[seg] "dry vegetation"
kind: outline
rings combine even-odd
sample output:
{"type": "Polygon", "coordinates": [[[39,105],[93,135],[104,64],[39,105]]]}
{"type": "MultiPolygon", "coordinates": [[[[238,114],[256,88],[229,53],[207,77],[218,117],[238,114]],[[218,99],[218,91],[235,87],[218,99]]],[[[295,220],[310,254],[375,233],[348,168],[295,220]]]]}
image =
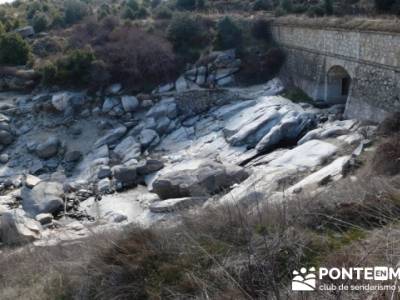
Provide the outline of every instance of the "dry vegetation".
{"type": "MultiPolygon", "coordinates": [[[[374,165],[367,162],[370,157],[386,156],[378,144],[377,151],[365,154],[363,167],[353,173],[358,179],[348,178],[331,186],[315,196],[300,195],[296,198],[278,203],[261,198],[255,207],[247,208],[235,205],[207,209],[200,213],[186,213],[180,217],[182,221],[177,227],[144,229],[136,227],[128,228],[124,232],[97,235],[81,241],[53,247],[14,249],[4,249],[0,261],[0,299],[288,299],[294,299],[298,296],[289,291],[288,286],[292,270],[300,266],[393,265],[398,264],[400,229],[398,225],[400,214],[400,167],[393,173],[393,165],[379,176],[374,165]]],[[[365,299],[366,295],[334,294],[317,294],[314,299],[365,299]]],[[[388,132],[396,126],[389,122],[380,129],[389,136],[380,143],[398,142],[398,135],[388,132]]],[[[377,293],[375,299],[387,299],[392,295],[377,293]]]]}
{"type": "Polygon", "coordinates": [[[356,17],[352,16],[336,17],[330,17],[310,18],[303,16],[290,15],[278,18],[276,18],[274,22],[278,24],[284,24],[292,26],[299,26],[319,29],[324,28],[329,28],[349,30],[391,32],[400,33],[400,19],[391,17],[386,17],[381,16],[372,18],[370,17],[356,17]]]}

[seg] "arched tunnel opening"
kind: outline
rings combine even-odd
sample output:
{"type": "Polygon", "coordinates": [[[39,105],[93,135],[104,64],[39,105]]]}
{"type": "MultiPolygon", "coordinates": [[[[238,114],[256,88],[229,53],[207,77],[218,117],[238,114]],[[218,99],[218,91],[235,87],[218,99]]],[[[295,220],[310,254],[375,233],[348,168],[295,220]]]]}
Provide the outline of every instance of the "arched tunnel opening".
{"type": "Polygon", "coordinates": [[[327,74],[326,85],[326,102],[330,104],[346,104],[350,92],[351,84],[352,80],[349,74],[343,67],[339,66],[334,66],[329,70],[327,74]]]}

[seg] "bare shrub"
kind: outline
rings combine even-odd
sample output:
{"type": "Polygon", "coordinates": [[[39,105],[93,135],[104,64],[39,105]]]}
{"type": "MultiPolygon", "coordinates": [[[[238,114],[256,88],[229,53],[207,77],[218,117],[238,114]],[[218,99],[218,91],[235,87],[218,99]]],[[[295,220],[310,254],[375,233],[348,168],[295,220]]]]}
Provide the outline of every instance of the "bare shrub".
{"type": "Polygon", "coordinates": [[[400,134],[400,112],[398,112],[392,114],[386,118],[385,119],[379,126],[378,129],[378,134],[382,135],[384,136],[393,134],[398,133],[400,134]]]}
{"type": "Polygon", "coordinates": [[[400,134],[396,134],[385,140],[378,146],[372,161],[372,169],[375,174],[382,175],[387,175],[391,176],[396,175],[400,173],[400,134]]]}
{"type": "Polygon", "coordinates": [[[71,46],[74,48],[80,48],[89,43],[94,50],[96,58],[104,63],[106,67],[106,72],[113,81],[118,81],[124,84],[131,89],[136,90],[148,89],[163,82],[167,82],[175,77],[178,67],[176,63],[175,56],[171,44],[164,38],[155,34],[149,33],[130,25],[120,25],[111,17],[106,19],[100,24],[94,20],[88,20],[86,23],[76,27],[71,36],[71,46]]]}

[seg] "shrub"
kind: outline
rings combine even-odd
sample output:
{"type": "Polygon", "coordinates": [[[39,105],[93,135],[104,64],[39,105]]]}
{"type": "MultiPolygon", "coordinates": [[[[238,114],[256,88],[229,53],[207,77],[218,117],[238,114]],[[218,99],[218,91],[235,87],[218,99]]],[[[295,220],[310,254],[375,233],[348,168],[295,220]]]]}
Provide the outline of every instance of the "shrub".
{"type": "Polygon", "coordinates": [[[242,44],[242,33],[239,27],[233,22],[231,18],[226,17],[218,23],[217,28],[217,35],[215,43],[216,48],[223,50],[233,48],[240,48],[242,44]]]}
{"type": "Polygon", "coordinates": [[[272,40],[271,25],[269,21],[263,19],[259,19],[254,22],[254,23],[251,30],[252,34],[253,37],[260,40],[263,40],[267,42],[271,42],[272,40]]]}
{"type": "Polygon", "coordinates": [[[372,161],[372,169],[376,175],[387,175],[392,176],[400,174],[400,134],[395,134],[380,144],[377,148],[372,161]]]}
{"type": "Polygon", "coordinates": [[[400,112],[398,112],[392,114],[386,118],[384,120],[379,126],[378,129],[378,134],[385,136],[386,136],[394,134],[400,134],[400,112]]]}
{"type": "Polygon", "coordinates": [[[253,5],[253,10],[257,11],[266,10],[270,10],[272,9],[272,5],[270,1],[268,0],[256,0],[253,5]]]}
{"type": "Polygon", "coordinates": [[[36,13],[32,21],[32,25],[36,33],[37,32],[41,32],[47,29],[48,25],[48,20],[45,14],[41,13],[36,13]]]}
{"type": "Polygon", "coordinates": [[[196,0],[177,0],[176,3],[176,7],[179,9],[188,10],[192,10],[196,9],[196,0]]]}
{"type": "Polygon", "coordinates": [[[175,57],[170,43],[165,39],[131,26],[124,26],[111,32],[108,36],[104,43],[95,45],[95,51],[98,58],[104,61],[112,78],[128,85],[133,89],[139,90],[153,87],[163,82],[171,80],[176,74],[176,68],[175,57]]]}
{"type": "Polygon", "coordinates": [[[91,76],[90,78],[91,73],[92,63],[95,59],[93,51],[86,49],[81,50],[74,50],[69,53],[61,58],[57,59],[55,63],[49,63],[43,67],[41,71],[43,84],[47,85],[54,84],[79,86],[88,84],[90,82],[91,76]]]}
{"type": "Polygon", "coordinates": [[[396,0],[376,0],[374,1],[375,5],[375,8],[379,11],[389,11],[392,7],[395,4],[396,0]]]}
{"type": "Polygon", "coordinates": [[[290,0],[282,0],[281,3],[281,7],[284,11],[288,12],[292,12],[292,1],[290,0]]]}
{"type": "Polygon", "coordinates": [[[308,5],[302,4],[294,4],[292,8],[292,12],[298,14],[302,14],[306,12],[308,8],[308,5]]]}
{"type": "Polygon", "coordinates": [[[0,36],[0,64],[11,65],[23,65],[27,63],[29,59],[30,53],[30,48],[28,44],[19,34],[15,33],[5,33],[0,36]]]}
{"type": "Polygon", "coordinates": [[[171,19],[173,14],[171,10],[167,6],[163,5],[159,5],[154,11],[154,14],[157,19],[171,19]]]}
{"type": "Polygon", "coordinates": [[[203,40],[203,36],[202,27],[200,23],[195,19],[191,16],[187,14],[180,14],[182,13],[174,15],[172,19],[167,31],[167,37],[169,41],[173,44],[175,50],[179,52],[184,52],[194,47],[198,47],[202,44],[203,40]]]}
{"type": "Polygon", "coordinates": [[[323,3],[326,16],[327,15],[332,15],[334,12],[333,1],[331,0],[324,0],[323,3]]]}
{"type": "Polygon", "coordinates": [[[278,73],[285,60],[285,53],[279,48],[272,48],[265,53],[260,53],[257,51],[242,51],[241,57],[243,61],[242,67],[239,76],[240,81],[246,84],[255,84],[264,83],[269,80],[273,79],[278,73]]]}
{"type": "Polygon", "coordinates": [[[32,46],[32,52],[36,55],[43,58],[61,51],[62,49],[61,45],[54,39],[50,37],[43,37],[45,38],[35,40],[35,41],[32,46]]]}
{"type": "Polygon", "coordinates": [[[65,22],[65,23],[69,25],[78,22],[84,18],[88,13],[88,9],[87,5],[83,2],[78,0],[67,0],[64,5],[65,15],[64,14],[65,22]]]}
{"type": "Polygon", "coordinates": [[[321,5],[311,5],[307,11],[307,16],[312,17],[320,17],[324,16],[325,12],[324,7],[321,5]]]}

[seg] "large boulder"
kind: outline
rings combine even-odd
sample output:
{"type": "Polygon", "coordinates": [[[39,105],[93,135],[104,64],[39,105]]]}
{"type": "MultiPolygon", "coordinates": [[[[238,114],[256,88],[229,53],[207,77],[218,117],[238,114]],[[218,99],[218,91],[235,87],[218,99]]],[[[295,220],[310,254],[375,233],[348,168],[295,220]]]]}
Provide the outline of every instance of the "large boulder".
{"type": "Polygon", "coordinates": [[[17,210],[13,210],[15,211],[5,212],[0,214],[0,242],[7,244],[19,244],[24,243],[31,242],[41,237],[41,232],[42,228],[40,223],[32,219],[27,217],[21,212],[17,210]]]}
{"type": "Polygon", "coordinates": [[[131,187],[136,186],[137,182],[137,168],[134,166],[128,166],[130,167],[122,166],[114,166],[112,170],[113,176],[116,181],[124,188],[128,188],[131,187]]]}
{"type": "Polygon", "coordinates": [[[153,173],[162,169],[163,167],[164,169],[164,163],[161,161],[153,159],[148,159],[150,160],[140,161],[137,167],[137,171],[139,175],[147,175],[153,173]]]}
{"type": "Polygon", "coordinates": [[[232,146],[241,146],[245,145],[250,148],[255,147],[258,153],[261,153],[273,150],[276,146],[282,143],[292,143],[297,141],[305,130],[306,130],[315,123],[315,115],[304,110],[301,106],[281,97],[269,97],[258,100],[256,104],[247,108],[244,108],[240,114],[236,114],[227,121],[224,129],[224,133],[227,140],[232,146]]]}
{"type": "Polygon", "coordinates": [[[23,209],[32,216],[42,213],[51,213],[53,214],[63,210],[64,208],[64,203],[63,199],[64,193],[62,184],[55,182],[42,182],[37,183],[32,189],[27,188],[23,188],[21,192],[22,202],[23,209]]]}
{"type": "Polygon", "coordinates": [[[143,148],[149,147],[151,145],[155,145],[159,143],[160,139],[158,133],[151,129],[143,129],[140,134],[139,133],[138,139],[143,148]]]}
{"type": "Polygon", "coordinates": [[[177,105],[174,98],[167,98],[169,99],[164,99],[154,106],[147,112],[146,117],[150,118],[151,117],[157,119],[161,117],[167,117],[170,119],[176,118],[177,114],[177,105]]]}
{"type": "Polygon", "coordinates": [[[236,183],[238,183],[246,179],[249,175],[247,171],[240,167],[233,165],[225,165],[212,161],[207,160],[200,162],[187,162],[188,166],[196,166],[196,168],[179,168],[175,169],[172,167],[161,174],[156,178],[152,184],[152,192],[158,194],[161,199],[178,198],[196,196],[207,196],[215,194],[227,189],[236,183]]]}
{"type": "Polygon", "coordinates": [[[59,139],[55,137],[49,137],[44,143],[40,143],[36,148],[35,150],[36,154],[39,158],[46,159],[50,158],[54,156],[58,153],[61,143],[59,139]]]}
{"type": "Polygon", "coordinates": [[[115,147],[114,152],[118,155],[122,162],[124,162],[128,161],[132,159],[137,159],[141,154],[141,144],[136,141],[134,137],[130,136],[129,136],[125,138],[115,147]]]}

